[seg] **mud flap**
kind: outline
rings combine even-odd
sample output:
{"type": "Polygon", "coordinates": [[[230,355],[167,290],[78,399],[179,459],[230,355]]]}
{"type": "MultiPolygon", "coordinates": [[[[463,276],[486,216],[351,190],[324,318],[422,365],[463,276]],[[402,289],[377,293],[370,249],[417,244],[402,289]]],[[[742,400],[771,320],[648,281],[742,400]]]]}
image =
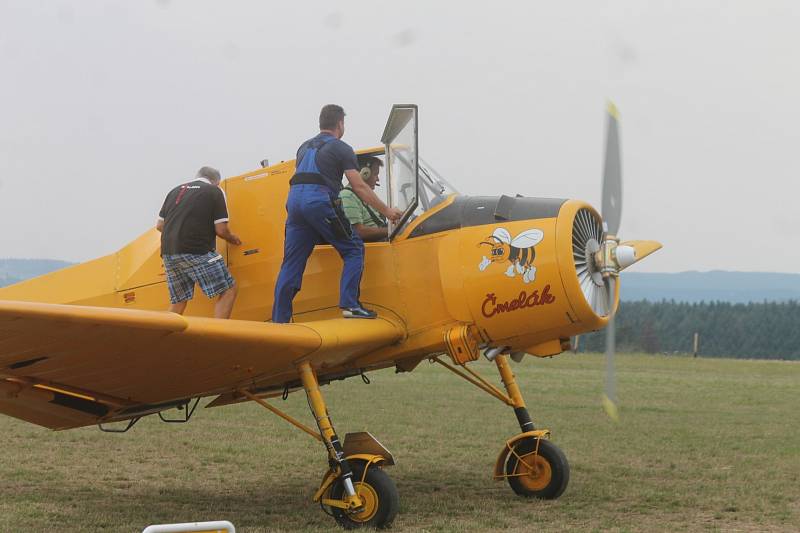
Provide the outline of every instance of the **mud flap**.
{"type": "Polygon", "coordinates": [[[549,438],[551,430],[543,429],[541,430],[535,430],[519,434],[508,440],[498,456],[495,466],[493,478],[496,482],[504,479],[507,477],[505,473],[505,465],[508,457],[517,442],[529,438],[549,438]]]}

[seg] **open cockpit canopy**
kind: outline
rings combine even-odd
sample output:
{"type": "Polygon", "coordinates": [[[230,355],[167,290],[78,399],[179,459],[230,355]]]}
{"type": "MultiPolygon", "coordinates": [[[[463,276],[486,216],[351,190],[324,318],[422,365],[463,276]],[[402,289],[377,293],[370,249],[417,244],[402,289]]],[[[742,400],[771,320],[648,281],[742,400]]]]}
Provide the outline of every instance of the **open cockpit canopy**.
{"type": "Polygon", "coordinates": [[[398,223],[390,225],[390,237],[397,235],[407,223],[415,217],[433,207],[450,195],[458,192],[428,164],[419,157],[418,138],[418,107],[413,104],[395,104],[392,109],[381,139],[385,146],[386,164],[386,172],[388,177],[389,205],[403,211],[403,216],[398,223]]]}

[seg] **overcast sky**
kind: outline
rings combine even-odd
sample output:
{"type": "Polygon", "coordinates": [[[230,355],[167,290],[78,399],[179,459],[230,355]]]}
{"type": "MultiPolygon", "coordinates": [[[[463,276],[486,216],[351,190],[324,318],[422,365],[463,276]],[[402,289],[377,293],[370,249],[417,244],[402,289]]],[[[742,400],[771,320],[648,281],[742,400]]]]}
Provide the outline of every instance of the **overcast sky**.
{"type": "Polygon", "coordinates": [[[260,159],[292,159],[298,144],[315,133],[319,107],[331,101],[343,105],[348,113],[345,140],[357,148],[378,145],[391,103],[417,103],[420,108],[420,154],[465,195],[515,194],[584,199],[599,207],[606,98],[612,99],[621,110],[624,180],[623,239],[659,239],[666,247],[633,269],[665,272],[714,269],[800,272],[800,157],[800,2],[479,2],[447,1],[281,2],[0,0],[0,214],[3,220],[0,257],[42,257],[81,261],[112,252],[151,226],[166,192],[206,163],[219,168],[228,177],[255,169],[260,159]]]}

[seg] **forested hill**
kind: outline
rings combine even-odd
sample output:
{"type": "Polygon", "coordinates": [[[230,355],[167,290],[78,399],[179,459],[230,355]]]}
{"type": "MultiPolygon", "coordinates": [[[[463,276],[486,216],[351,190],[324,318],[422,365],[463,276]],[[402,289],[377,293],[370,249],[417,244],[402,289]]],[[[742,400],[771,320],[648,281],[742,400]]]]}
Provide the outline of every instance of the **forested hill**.
{"type": "Polygon", "coordinates": [[[0,287],[12,284],[22,280],[34,277],[63,268],[72,264],[64,261],[45,259],[0,259],[0,287]]]}
{"type": "MultiPolygon", "coordinates": [[[[726,302],[696,303],[657,302],[638,301],[634,302],[622,302],[615,319],[617,348],[622,352],[671,353],[692,353],[694,333],[699,335],[699,355],[708,356],[760,359],[779,359],[800,360],[800,301],[738,304],[726,302]]],[[[605,331],[582,336],[579,345],[581,351],[604,351],[605,331]]]]}
{"type": "Polygon", "coordinates": [[[624,301],[648,300],[654,302],[665,300],[673,300],[677,302],[709,302],[716,301],[740,303],[754,302],[800,300],[800,274],[719,271],[697,272],[690,271],[679,273],[649,273],[627,272],[622,273],[621,296],[624,301]]]}

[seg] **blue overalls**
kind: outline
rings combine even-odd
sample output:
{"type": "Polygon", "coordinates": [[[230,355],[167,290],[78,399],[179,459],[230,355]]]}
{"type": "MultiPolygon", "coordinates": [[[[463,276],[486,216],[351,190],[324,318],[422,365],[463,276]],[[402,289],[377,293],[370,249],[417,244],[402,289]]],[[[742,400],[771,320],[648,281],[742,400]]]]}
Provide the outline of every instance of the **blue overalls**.
{"type": "Polygon", "coordinates": [[[312,176],[319,175],[319,183],[304,183],[291,185],[286,205],[287,215],[285,231],[284,257],[275,288],[272,321],[278,323],[289,323],[292,317],[292,300],[301,288],[302,277],[309,257],[315,245],[326,242],[332,245],[342,258],[344,263],[340,286],[339,308],[350,308],[359,306],[359,288],[364,265],[364,245],[356,233],[349,237],[338,236],[331,227],[338,221],[332,202],[338,198],[338,192],[325,185],[316,161],[317,152],[328,142],[336,137],[324,136],[311,144],[302,155],[294,175],[312,176]]]}

